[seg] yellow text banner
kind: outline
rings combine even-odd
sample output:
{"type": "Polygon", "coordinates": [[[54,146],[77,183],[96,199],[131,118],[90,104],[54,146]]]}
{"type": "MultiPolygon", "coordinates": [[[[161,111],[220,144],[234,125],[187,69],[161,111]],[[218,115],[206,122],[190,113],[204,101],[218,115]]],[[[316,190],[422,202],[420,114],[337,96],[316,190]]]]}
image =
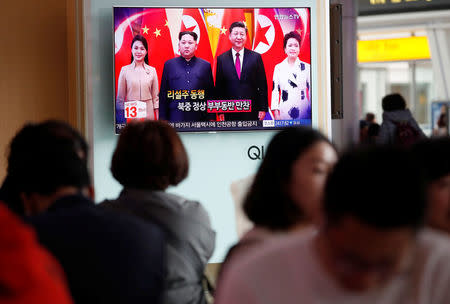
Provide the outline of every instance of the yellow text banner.
{"type": "Polygon", "coordinates": [[[358,62],[374,62],[397,61],[415,60],[424,59],[431,59],[427,37],[423,36],[419,37],[414,37],[390,39],[378,40],[360,40],[357,42],[358,62]]]}

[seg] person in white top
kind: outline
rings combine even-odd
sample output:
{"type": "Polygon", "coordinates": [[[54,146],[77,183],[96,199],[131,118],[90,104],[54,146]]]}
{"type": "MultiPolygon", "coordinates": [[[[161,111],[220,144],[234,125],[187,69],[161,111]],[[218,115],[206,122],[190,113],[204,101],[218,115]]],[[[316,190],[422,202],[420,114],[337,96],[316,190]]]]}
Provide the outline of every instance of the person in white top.
{"type": "Polygon", "coordinates": [[[450,243],[447,237],[422,228],[426,205],[423,185],[417,167],[406,152],[390,147],[371,147],[349,153],[343,156],[333,170],[325,187],[324,216],[317,234],[300,234],[272,243],[247,256],[225,270],[216,294],[216,304],[271,304],[275,303],[292,304],[296,303],[321,304],[376,304],[446,304],[450,303],[450,243]]]}
{"type": "Polygon", "coordinates": [[[276,120],[310,119],[311,115],[310,88],[310,65],[302,61],[298,58],[301,44],[301,37],[298,32],[292,31],[285,35],[283,43],[284,49],[287,56],[283,61],[275,66],[273,76],[273,84],[271,104],[271,109],[276,120]]]}

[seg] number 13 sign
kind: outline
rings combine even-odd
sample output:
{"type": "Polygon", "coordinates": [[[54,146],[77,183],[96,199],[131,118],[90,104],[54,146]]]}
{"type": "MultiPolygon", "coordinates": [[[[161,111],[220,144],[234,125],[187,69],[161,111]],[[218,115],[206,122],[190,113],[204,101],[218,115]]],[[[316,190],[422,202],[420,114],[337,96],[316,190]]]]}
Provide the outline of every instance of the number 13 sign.
{"type": "Polygon", "coordinates": [[[125,107],[124,109],[125,113],[125,118],[145,118],[146,116],[146,108],[147,106],[145,102],[139,101],[128,101],[130,102],[125,102],[125,107]]]}

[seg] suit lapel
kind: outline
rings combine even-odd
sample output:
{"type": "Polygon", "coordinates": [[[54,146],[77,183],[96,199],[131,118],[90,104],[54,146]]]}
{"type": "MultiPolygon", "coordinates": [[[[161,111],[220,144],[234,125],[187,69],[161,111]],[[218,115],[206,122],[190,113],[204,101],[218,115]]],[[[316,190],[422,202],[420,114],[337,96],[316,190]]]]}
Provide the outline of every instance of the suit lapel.
{"type": "MultiPolygon", "coordinates": [[[[239,79],[236,71],[235,64],[233,58],[232,50],[230,49],[228,52],[227,56],[227,60],[230,67],[232,71],[231,72],[237,80],[238,79],[239,79]]],[[[242,74],[241,75],[242,77],[242,74]]]]}
{"type": "Polygon", "coordinates": [[[246,77],[247,71],[247,66],[249,65],[251,53],[248,49],[244,48],[244,58],[242,68],[241,75],[241,79],[244,79],[246,77]]]}
{"type": "MultiPolygon", "coordinates": [[[[247,49],[244,48],[244,62],[242,63],[241,72],[241,80],[243,79],[245,71],[246,61],[247,63],[250,59],[248,58],[250,53],[247,49]]],[[[233,53],[230,48],[230,51],[228,57],[231,63],[231,66],[233,70],[233,74],[236,78],[238,81],[239,79],[238,75],[237,77],[236,66],[233,59],[233,53]]]]}

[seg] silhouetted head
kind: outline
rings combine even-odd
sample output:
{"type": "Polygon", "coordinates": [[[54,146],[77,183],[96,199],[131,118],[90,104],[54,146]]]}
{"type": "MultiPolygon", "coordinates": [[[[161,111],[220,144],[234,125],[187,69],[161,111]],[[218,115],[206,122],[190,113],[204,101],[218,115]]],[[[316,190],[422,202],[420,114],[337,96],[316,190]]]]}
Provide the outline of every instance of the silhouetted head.
{"type": "Polygon", "coordinates": [[[111,171],[113,175],[123,186],[127,187],[152,190],[164,190],[170,185],[176,185],[182,181],[187,175],[189,166],[187,154],[183,145],[175,130],[167,123],[163,121],[145,121],[143,122],[132,122],[125,127],[120,136],[112,158],[111,171]]]}
{"type": "Polygon", "coordinates": [[[406,102],[402,95],[401,95],[397,93],[393,93],[395,94],[390,94],[383,97],[382,102],[382,109],[387,112],[401,110],[405,110],[406,108],[406,102]]]}
{"type": "MultiPolygon", "coordinates": [[[[24,195],[29,196],[35,194],[49,197],[63,187],[70,187],[82,191],[85,187],[90,187],[91,183],[87,166],[87,158],[88,150],[86,142],[82,136],[69,125],[63,122],[51,120],[41,123],[25,125],[13,138],[10,145],[8,159],[7,177],[2,187],[8,197],[7,202],[15,206],[15,210],[23,214],[24,195]]],[[[39,207],[33,211],[42,211],[39,207]]]]}
{"type": "Polygon", "coordinates": [[[375,114],[370,112],[368,112],[367,114],[366,112],[366,116],[365,120],[369,123],[374,123],[375,121],[375,114]]]}

